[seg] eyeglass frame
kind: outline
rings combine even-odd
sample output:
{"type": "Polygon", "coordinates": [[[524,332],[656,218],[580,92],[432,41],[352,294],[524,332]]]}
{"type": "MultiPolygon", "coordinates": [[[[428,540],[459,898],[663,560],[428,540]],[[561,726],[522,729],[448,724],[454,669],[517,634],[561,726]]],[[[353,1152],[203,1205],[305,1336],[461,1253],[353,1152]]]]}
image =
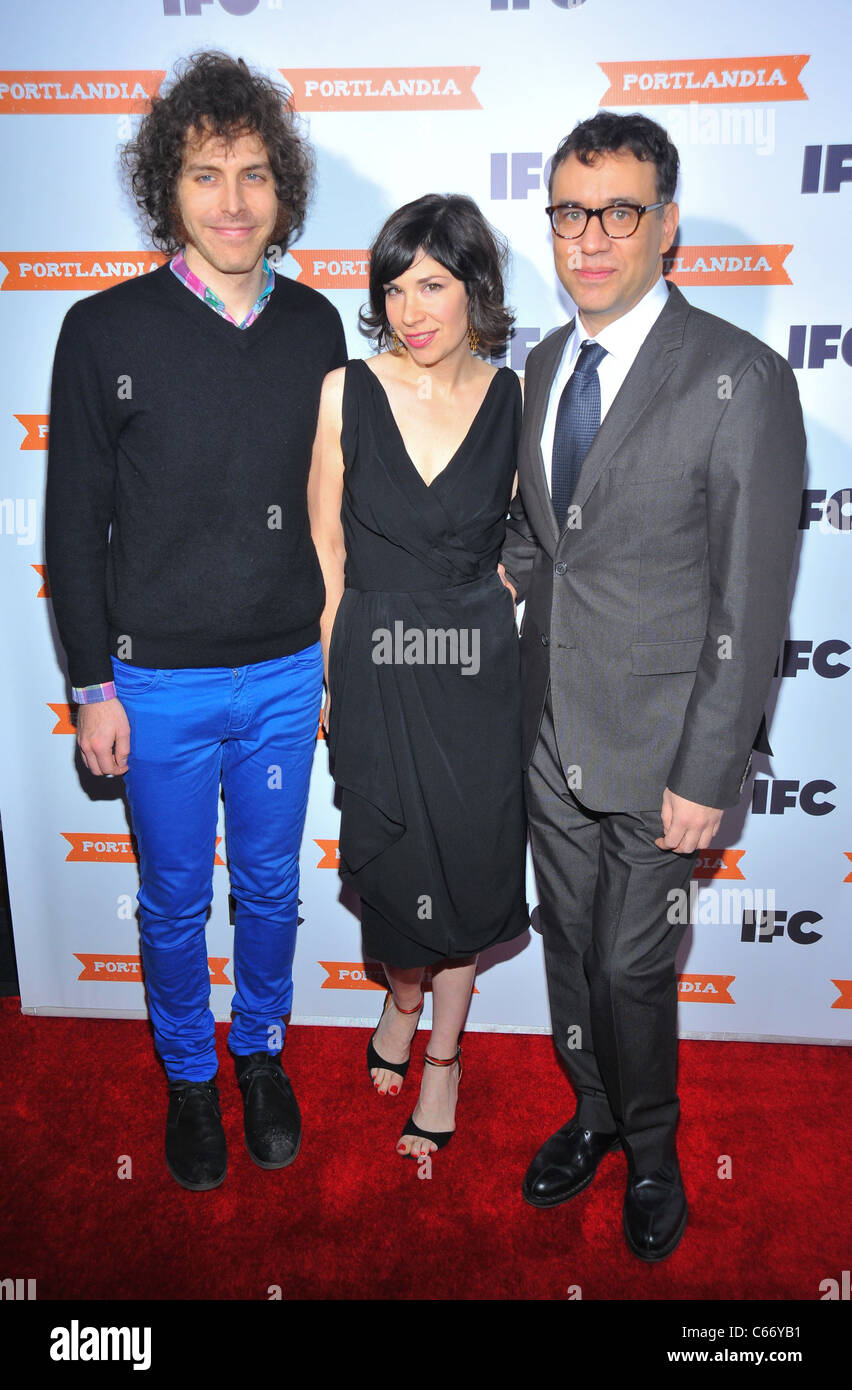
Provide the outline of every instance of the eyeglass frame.
{"type": "Polygon", "coordinates": [[[651,205],[637,205],[623,201],[611,203],[596,209],[586,208],[577,204],[565,203],[549,206],[545,208],[553,234],[565,240],[576,240],[583,236],[592,218],[597,217],[604,235],[613,240],[628,239],[638,231],[642,217],[648,212],[667,206],[667,199],[651,205]],[[636,225],[631,232],[614,237],[607,233],[603,223],[603,212],[619,207],[627,208],[638,213],[636,225]],[[553,224],[553,213],[564,208],[585,212],[586,221],[582,229],[574,236],[568,236],[557,231],[553,224]]]}

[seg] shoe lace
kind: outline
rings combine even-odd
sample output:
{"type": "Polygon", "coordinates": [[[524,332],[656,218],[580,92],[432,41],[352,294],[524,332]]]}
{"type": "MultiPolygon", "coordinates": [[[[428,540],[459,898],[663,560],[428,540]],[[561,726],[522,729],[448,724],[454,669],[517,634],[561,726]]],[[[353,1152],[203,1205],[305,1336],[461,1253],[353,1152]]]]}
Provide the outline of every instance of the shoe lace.
{"type": "Polygon", "coordinates": [[[193,1094],[201,1096],[210,1102],[214,1108],[217,1115],[221,1117],[218,1088],[214,1082],[186,1082],[180,1081],[169,1084],[169,1093],[178,1097],[182,1108],[193,1094]]]}
{"type": "Polygon", "coordinates": [[[288,1080],[277,1058],[263,1055],[253,1060],[240,1073],[239,1080],[240,1084],[250,1081],[259,1076],[269,1076],[281,1086],[288,1080]]]}

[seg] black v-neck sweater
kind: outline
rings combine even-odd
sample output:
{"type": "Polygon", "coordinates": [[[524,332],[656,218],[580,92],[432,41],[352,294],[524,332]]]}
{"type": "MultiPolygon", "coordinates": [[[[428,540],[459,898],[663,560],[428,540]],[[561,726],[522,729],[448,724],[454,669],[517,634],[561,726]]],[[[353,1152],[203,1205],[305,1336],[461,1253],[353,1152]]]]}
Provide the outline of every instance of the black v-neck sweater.
{"type": "Polygon", "coordinates": [[[337,310],[317,291],[282,277],[255,323],[239,330],[187,289],[166,265],[144,277],[111,288],[73,305],[63,322],[54,362],[46,510],[46,562],[58,629],[67,653],[71,684],[80,687],[113,680],[110,654],[149,667],[239,666],[289,655],[317,641],[325,591],[307,516],[306,487],[323,377],[347,361],[343,329],[337,310]]]}

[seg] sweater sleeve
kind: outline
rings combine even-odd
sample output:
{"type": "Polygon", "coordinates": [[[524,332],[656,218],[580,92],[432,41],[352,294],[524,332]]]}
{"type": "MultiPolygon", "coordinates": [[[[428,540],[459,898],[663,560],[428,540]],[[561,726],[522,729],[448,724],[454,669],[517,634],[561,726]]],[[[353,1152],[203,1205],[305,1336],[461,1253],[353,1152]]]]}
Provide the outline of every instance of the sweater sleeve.
{"type": "Polygon", "coordinates": [[[57,627],[67,655],[71,685],[79,688],[112,682],[113,676],[110,655],[106,591],[106,571],[109,530],[113,514],[116,462],[116,416],[105,394],[110,385],[89,331],[91,326],[84,312],[90,306],[84,301],[72,307],[64,320],[55,354],[51,392],[49,448],[45,519],[47,568],[57,627]]]}
{"type": "Polygon", "coordinates": [[[335,310],[335,331],[328,371],[334,370],[347,364],[348,359],[344,329],[339,313],[335,310]]]}

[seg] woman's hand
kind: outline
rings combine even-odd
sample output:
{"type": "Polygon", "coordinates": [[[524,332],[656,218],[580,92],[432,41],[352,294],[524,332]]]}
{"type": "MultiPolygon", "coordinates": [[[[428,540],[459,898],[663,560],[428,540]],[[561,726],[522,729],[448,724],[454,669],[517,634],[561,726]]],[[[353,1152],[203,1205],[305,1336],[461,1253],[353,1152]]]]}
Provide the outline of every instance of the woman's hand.
{"type": "Polygon", "coordinates": [[[497,572],[501,581],[511,594],[516,613],[517,609],[517,591],[507,578],[504,566],[500,563],[497,568],[497,572]]]}
{"type": "Polygon", "coordinates": [[[331,702],[331,695],[327,694],[321,717],[321,722],[326,738],[328,739],[331,702]]]}

